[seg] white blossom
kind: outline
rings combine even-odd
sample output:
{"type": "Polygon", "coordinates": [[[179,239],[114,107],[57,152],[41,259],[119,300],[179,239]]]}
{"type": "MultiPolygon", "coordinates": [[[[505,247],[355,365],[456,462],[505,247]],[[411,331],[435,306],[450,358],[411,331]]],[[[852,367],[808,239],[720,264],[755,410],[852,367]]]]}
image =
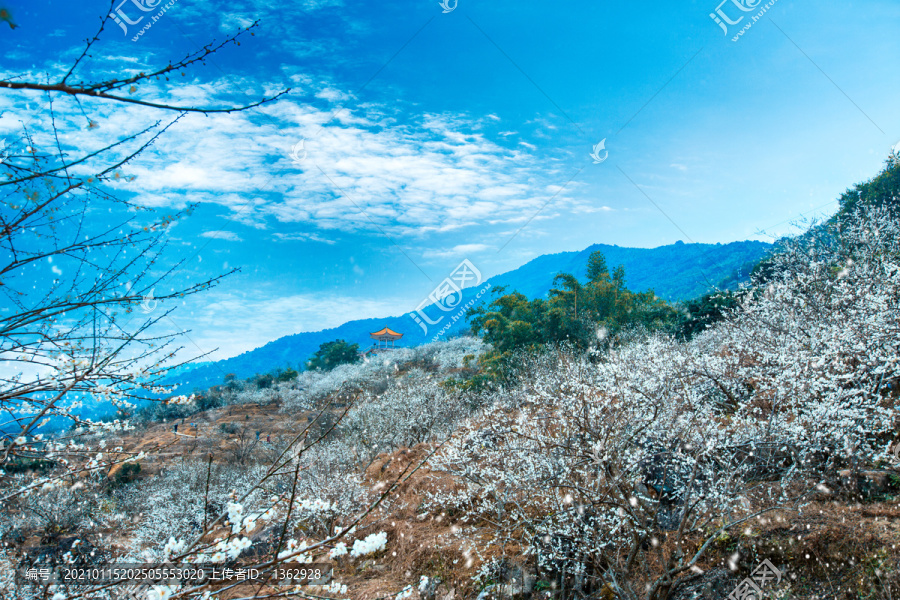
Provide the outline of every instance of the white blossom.
{"type": "Polygon", "coordinates": [[[350,554],[354,558],[378,552],[386,547],[387,535],[384,531],[368,535],[364,540],[355,540],[351,549],[350,554]]]}

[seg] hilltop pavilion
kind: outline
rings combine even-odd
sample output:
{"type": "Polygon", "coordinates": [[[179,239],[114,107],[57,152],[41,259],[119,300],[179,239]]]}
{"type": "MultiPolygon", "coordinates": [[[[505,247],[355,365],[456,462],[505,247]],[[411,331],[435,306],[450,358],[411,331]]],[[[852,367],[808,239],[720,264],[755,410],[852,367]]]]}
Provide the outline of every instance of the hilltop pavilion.
{"type": "Polygon", "coordinates": [[[403,337],[403,334],[398,333],[386,327],[376,332],[370,333],[370,337],[376,340],[376,346],[379,348],[394,348],[396,341],[403,337]]]}

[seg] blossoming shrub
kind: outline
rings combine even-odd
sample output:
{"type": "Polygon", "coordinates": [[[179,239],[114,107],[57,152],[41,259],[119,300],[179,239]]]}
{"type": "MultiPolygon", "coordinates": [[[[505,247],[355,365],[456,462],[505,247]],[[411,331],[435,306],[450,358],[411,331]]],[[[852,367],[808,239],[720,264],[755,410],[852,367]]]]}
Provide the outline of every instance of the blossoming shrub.
{"type": "MultiPolygon", "coordinates": [[[[163,470],[157,476],[144,480],[140,487],[128,488],[114,495],[116,506],[127,522],[134,520],[139,521],[131,531],[131,558],[142,561],[161,559],[165,543],[173,536],[180,539],[201,534],[204,523],[218,516],[236,496],[241,496],[253,486],[265,470],[258,466],[241,467],[210,465],[203,461],[193,460],[174,465],[163,470]]],[[[260,490],[255,492],[243,503],[249,508],[263,508],[267,495],[260,490]]]]}
{"type": "Polygon", "coordinates": [[[896,419],[896,390],[900,377],[900,226],[885,210],[863,209],[787,243],[722,322],[685,344],[661,335],[633,335],[613,343],[606,354],[591,359],[562,350],[547,350],[520,376],[518,389],[499,394],[496,402],[461,427],[435,460],[434,468],[458,476],[455,492],[432,492],[428,508],[462,516],[461,521],[493,525],[493,547],[533,557],[534,565],[563,588],[582,594],[611,590],[624,597],[667,598],[678,577],[697,565],[718,535],[768,511],[800,509],[817,486],[834,479],[838,468],[872,463],[884,457],[896,419]]]}
{"type": "Polygon", "coordinates": [[[387,390],[392,379],[402,370],[417,368],[424,370],[443,372],[463,367],[466,355],[479,355],[485,347],[477,337],[461,337],[442,342],[436,342],[411,348],[401,348],[382,352],[359,363],[341,365],[330,371],[305,371],[300,374],[295,385],[302,393],[285,395],[283,411],[305,410],[309,405],[341,390],[360,390],[379,395],[387,390]]]}
{"type": "MultiPolygon", "coordinates": [[[[324,538],[335,533],[340,525],[344,525],[346,517],[359,513],[372,500],[372,496],[363,484],[360,472],[358,455],[345,440],[337,440],[319,444],[309,449],[301,459],[302,472],[297,476],[296,497],[290,525],[292,530],[300,530],[312,535],[324,538]]],[[[293,483],[285,477],[285,484],[293,483]]]]}
{"type": "Polygon", "coordinates": [[[462,395],[445,388],[433,375],[414,368],[382,394],[362,396],[354,403],[343,424],[345,434],[367,459],[378,453],[433,440],[449,431],[470,411],[462,395]]]}

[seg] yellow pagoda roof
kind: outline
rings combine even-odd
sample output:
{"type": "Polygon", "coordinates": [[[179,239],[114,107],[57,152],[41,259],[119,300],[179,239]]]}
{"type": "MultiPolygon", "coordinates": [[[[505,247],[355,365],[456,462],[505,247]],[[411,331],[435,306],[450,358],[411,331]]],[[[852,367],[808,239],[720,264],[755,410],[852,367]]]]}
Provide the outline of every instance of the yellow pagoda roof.
{"type": "Polygon", "coordinates": [[[382,338],[394,339],[398,339],[402,338],[403,334],[398,333],[386,327],[376,332],[370,333],[370,337],[377,339],[382,338]]]}

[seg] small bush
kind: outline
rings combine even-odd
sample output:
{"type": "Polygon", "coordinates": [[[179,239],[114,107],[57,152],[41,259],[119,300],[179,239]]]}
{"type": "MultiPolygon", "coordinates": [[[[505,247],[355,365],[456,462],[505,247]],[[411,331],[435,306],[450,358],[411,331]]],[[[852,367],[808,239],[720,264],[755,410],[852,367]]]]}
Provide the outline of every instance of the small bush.
{"type": "Polygon", "coordinates": [[[342,364],[349,364],[359,362],[360,358],[358,344],[351,344],[341,339],[323,343],[307,363],[310,370],[314,370],[329,371],[342,364]]]}
{"type": "Polygon", "coordinates": [[[254,381],[258,389],[266,389],[270,388],[275,380],[275,377],[271,374],[264,374],[256,376],[254,381]]]}
{"type": "Polygon", "coordinates": [[[275,375],[276,381],[281,382],[287,382],[295,380],[298,376],[298,372],[289,367],[285,369],[277,371],[275,375]]]}
{"type": "Polygon", "coordinates": [[[224,434],[234,434],[238,433],[239,429],[236,424],[232,423],[221,423],[219,426],[220,431],[224,434]]]}
{"type": "Polygon", "coordinates": [[[195,402],[198,412],[209,410],[223,406],[225,403],[221,395],[210,394],[208,395],[204,395],[198,396],[195,402]]]}
{"type": "Polygon", "coordinates": [[[141,471],[141,463],[133,462],[123,464],[120,470],[115,474],[115,484],[119,486],[134,482],[141,471]]]}

